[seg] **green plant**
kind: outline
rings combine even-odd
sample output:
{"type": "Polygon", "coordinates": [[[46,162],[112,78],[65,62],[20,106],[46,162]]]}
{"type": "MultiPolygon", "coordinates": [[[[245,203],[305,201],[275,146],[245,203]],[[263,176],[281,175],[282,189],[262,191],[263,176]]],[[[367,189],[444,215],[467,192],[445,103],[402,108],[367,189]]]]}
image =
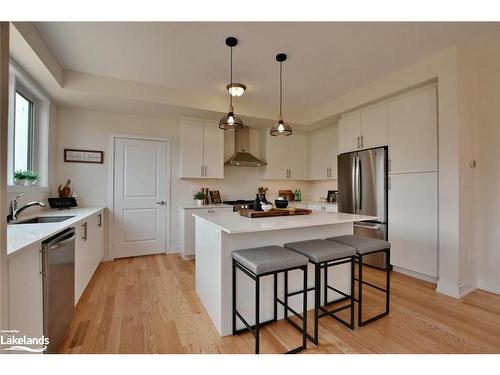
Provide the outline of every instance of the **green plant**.
{"type": "Polygon", "coordinates": [[[32,183],[40,180],[40,175],[36,172],[32,170],[19,170],[14,173],[14,176],[15,180],[26,181],[32,182],[32,183]]]}
{"type": "Polygon", "coordinates": [[[205,196],[203,192],[199,191],[194,194],[193,193],[193,198],[196,200],[201,200],[205,198],[205,196]]]}

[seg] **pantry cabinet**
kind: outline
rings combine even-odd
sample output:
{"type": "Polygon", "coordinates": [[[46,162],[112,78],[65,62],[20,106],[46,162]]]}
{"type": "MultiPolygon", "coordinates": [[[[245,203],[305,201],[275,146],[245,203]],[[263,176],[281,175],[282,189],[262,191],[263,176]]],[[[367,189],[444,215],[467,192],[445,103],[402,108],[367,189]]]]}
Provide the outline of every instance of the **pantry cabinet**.
{"type": "Polygon", "coordinates": [[[184,119],[180,121],[180,178],[224,178],[224,132],[218,128],[217,123],[213,121],[184,119]]]}
{"type": "Polygon", "coordinates": [[[432,86],[397,98],[388,104],[388,131],[389,153],[389,174],[402,173],[427,172],[438,170],[437,144],[438,140],[437,117],[437,105],[436,88],[432,86]]]}
{"type": "Polygon", "coordinates": [[[389,240],[391,244],[391,264],[424,275],[437,278],[438,246],[438,172],[430,173],[421,173],[399,174],[389,176],[388,207],[389,240]]]}
{"type": "Polygon", "coordinates": [[[267,164],[263,169],[263,179],[271,179],[282,180],[286,179],[299,180],[307,180],[309,163],[308,161],[309,147],[308,135],[300,132],[294,132],[291,136],[279,137],[271,136],[268,129],[261,132],[261,141],[263,144],[261,157],[267,164]]]}
{"type": "Polygon", "coordinates": [[[309,140],[309,148],[310,152],[309,159],[309,180],[318,180],[337,179],[337,166],[338,144],[338,127],[336,125],[318,131],[311,134],[309,140]]]}
{"type": "Polygon", "coordinates": [[[344,153],[358,150],[384,146],[388,144],[387,135],[387,103],[383,103],[363,109],[359,111],[342,116],[339,122],[338,139],[339,153],[344,153]]]}

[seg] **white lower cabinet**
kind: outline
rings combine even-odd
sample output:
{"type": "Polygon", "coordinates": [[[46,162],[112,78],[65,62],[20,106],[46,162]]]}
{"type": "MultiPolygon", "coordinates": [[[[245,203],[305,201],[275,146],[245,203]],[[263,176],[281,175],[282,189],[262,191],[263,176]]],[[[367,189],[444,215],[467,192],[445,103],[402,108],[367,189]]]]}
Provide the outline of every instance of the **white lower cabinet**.
{"type": "Polygon", "coordinates": [[[76,234],[75,247],[75,306],[79,300],[90,280],[103,258],[104,242],[104,221],[103,212],[99,212],[78,223],[75,227],[76,234]]]}
{"type": "Polygon", "coordinates": [[[9,272],[8,281],[8,302],[9,316],[8,329],[14,329],[19,331],[21,335],[25,335],[29,337],[39,337],[43,335],[43,290],[41,246],[39,243],[33,245],[28,248],[13,254],[8,259],[8,268],[9,272]]]}
{"type": "Polygon", "coordinates": [[[430,173],[421,173],[399,174],[389,176],[388,208],[388,236],[391,243],[391,264],[418,273],[437,278],[438,244],[438,172],[430,173]]]}
{"type": "Polygon", "coordinates": [[[301,208],[310,209],[314,211],[333,212],[338,212],[336,204],[326,203],[325,204],[319,203],[299,203],[293,204],[294,202],[290,205],[299,208],[301,208]]]}
{"type": "Polygon", "coordinates": [[[180,251],[184,259],[188,259],[194,257],[195,253],[195,219],[192,215],[195,213],[204,213],[227,212],[233,212],[233,208],[224,206],[222,207],[218,207],[202,208],[196,209],[180,208],[179,215],[179,233],[180,251]]]}

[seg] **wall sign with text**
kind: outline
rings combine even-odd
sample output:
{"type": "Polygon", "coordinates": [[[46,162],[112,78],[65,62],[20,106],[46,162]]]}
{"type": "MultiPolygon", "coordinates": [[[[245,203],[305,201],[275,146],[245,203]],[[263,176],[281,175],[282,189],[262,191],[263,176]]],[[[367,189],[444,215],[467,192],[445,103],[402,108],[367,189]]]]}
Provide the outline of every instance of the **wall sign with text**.
{"type": "Polygon", "coordinates": [[[64,149],[64,162],[92,163],[95,163],[99,164],[103,163],[103,156],[104,152],[102,151],[85,150],[69,149],[64,149]]]}

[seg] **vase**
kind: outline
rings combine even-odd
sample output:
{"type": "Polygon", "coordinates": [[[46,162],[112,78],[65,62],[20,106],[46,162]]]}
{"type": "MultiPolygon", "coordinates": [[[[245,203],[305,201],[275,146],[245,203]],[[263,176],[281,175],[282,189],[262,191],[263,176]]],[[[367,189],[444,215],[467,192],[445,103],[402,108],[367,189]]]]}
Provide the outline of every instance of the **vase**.
{"type": "Polygon", "coordinates": [[[260,194],[256,194],[256,197],[254,203],[254,210],[257,211],[262,211],[261,203],[260,194]]]}
{"type": "Polygon", "coordinates": [[[198,199],[196,200],[197,204],[198,207],[202,207],[204,203],[204,199],[198,199]]]}

